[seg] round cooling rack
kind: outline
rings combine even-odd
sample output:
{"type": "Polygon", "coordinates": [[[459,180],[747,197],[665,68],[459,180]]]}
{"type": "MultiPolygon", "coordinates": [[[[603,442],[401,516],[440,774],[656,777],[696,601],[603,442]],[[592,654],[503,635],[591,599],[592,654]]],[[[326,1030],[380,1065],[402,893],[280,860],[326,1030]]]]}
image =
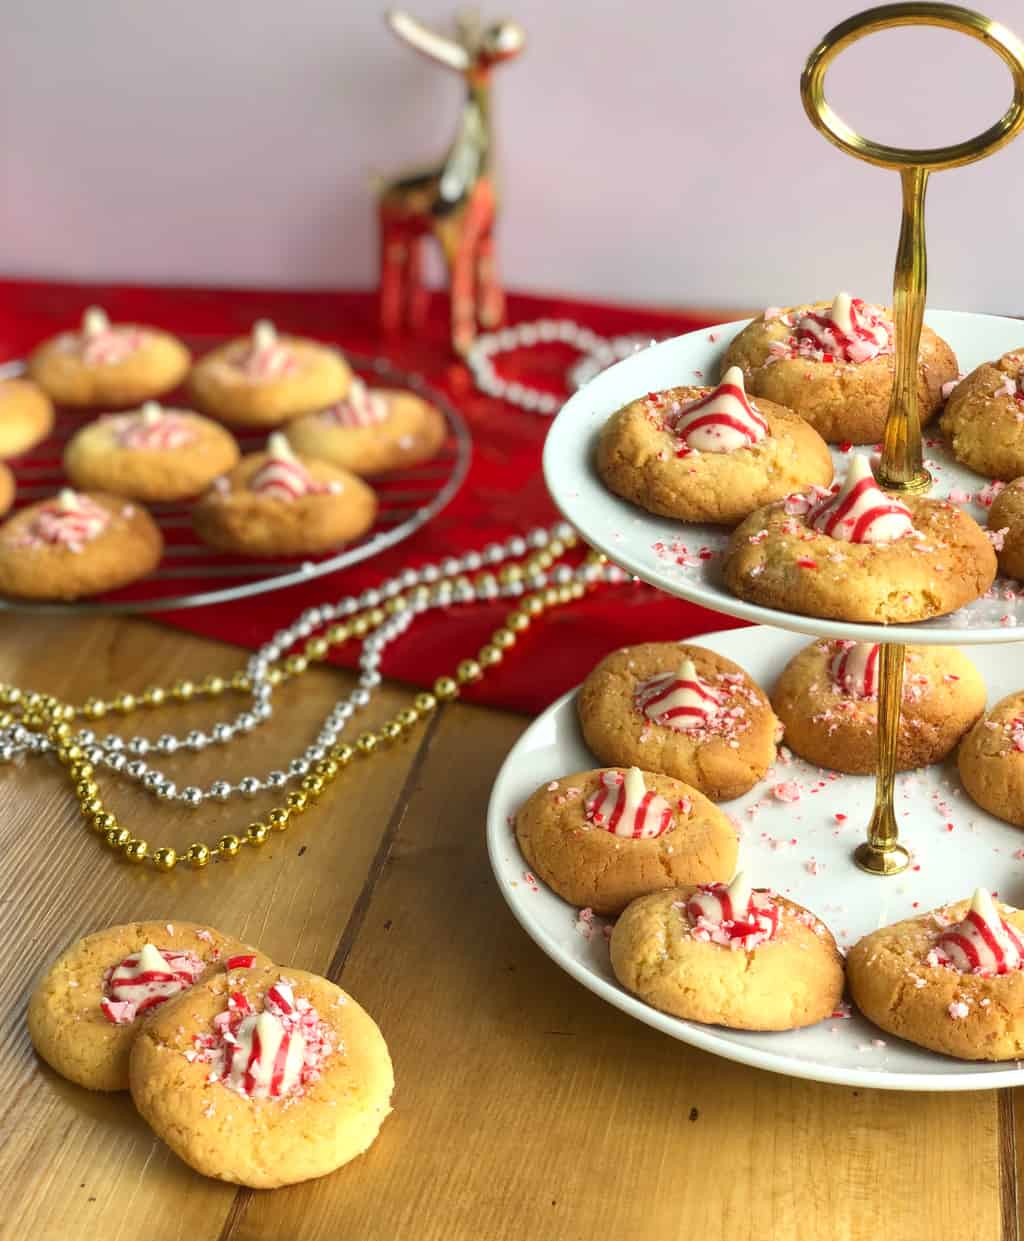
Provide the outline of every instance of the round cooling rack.
{"type": "MultiPolygon", "coordinates": [[[[446,420],[449,434],[439,454],[428,462],[367,480],[378,496],[378,515],[372,528],[360,539],[327,556],[264,560],[223,553],[207,546],[194,534],[190,515],[191,501],[147,505],[165,540],[164,554],[156,569],[145,578],[119,590],[74,602],[41,602],[0,596],[0,611],[122,614],[177,610],[236,600],[286,588],[331,574],[364,561],[404,541],[433,518],[450,502],[466,479],[473,447],[468,427],[452,404],[417,374],[406,372],[384,359],[344,351],[347,362],[371,384],[408,389],[437,406],[446,420]]],[[[80,414],[58,410],[53,434],[30,451],[6,462],[16,476],[17,492],[14,509],[53,494],[66,483],[61,464],[65,442],[89,419],[80,414]]],[[[263,448],[268,432],[265,428],[235,434],[242,453],[257,451],[263,448]]],[[[14,377],[25,370],[22,361],[0,365],[0,379],[14,377]]],[[[218,342],[185,340],[198,353],[218,342]]],[[[167,405],[175,404],[174,393],[165,398],[167,405]]]]}

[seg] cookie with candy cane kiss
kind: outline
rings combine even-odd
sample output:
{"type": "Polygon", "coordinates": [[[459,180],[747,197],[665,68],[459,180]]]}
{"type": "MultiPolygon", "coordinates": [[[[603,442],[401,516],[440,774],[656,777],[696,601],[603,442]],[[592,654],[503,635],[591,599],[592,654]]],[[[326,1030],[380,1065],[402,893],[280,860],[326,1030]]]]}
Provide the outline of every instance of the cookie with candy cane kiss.
{"type": "Polygon", "coordinates": [[[190,922],[138,922],[98,931],[72,944],[43,974],[30,997],[27,1019],[30,1036],[39,1055],[62,1076],[89,1089],[110,1091],[127,1090],[130,1049],[141,1027],[153,1018],[161,1006],[213,969],[232,963],[235,970],[268,960],[246,945],[211,928],[190,922]]]}
{"type": "Polygon", "coordinates": [[[331,982],[316,975],[259,962],[253,969],[212,975],[160,1009],[147,1023],[133,1046],[130,1068],[132,1098],[141,1115],[180,1158],[204,1175],[255,1188],[272,1188],[328,1174],[367,1150],[389,1113],[394,1079],[387,1047],[378,1027],[358,1003],[331,982]]]}
{"type": "Polygon", "coordinates": [[[990,542],[975,520],[949,502],[914,496],[891,497],[876,484],[866,454],[851,456],[845,479],[827,492],[803,491],[752,513],[732,534],[722,562],[724,582],[738,597],[768,607],[820,617],[871,623],[912,622],[952,612],[986,592],[994,580],[997,560],[990,542]]]}
{"type": "MultiPolygon", "coordinates": [[[[881,648],[876,644],[821,640],[806,645],[787,663],[770,695],[773,707],[785,729],[785,744],[800,756],[820,766],[854,774],[874,773],[877,765],[877,719],[881,648]]],[[[979,673],[967,656],[953,647],[909,646],[906,653],[897,754],[898,771],[926,766],[944,760],[984,711],[987,691],[979,673]]]]}
{"type": "Polygon", "coordinates": [[[965,790],[978,805],[1000,819],[1024,828],[1024,691],[1018,691],[1002,699],[978,721],[963,739],[958,754],[959,774],[965,790]]]}
{"type": "Polygon", "coordinates": [[[363,535],[374,523],[377,507],[376,494],[358,476],[322,461],[296,455],[281,432],[270,435],[266,452],[247,455],[228,474],[217,480],[193,510],[193,523],[200,538],[216,548],[245,555],[267,557],[317,554],[330,551],[363,535]]]}
{"type": "Polygon", "coordinates": [[[727,816],[695,789],[677,779],[632,768],[586,771],[546,783],[525,802],[515,818],[516,837],[529,867],[566,902],[605,915],[616,915],[635,897],[667,886],[724,879],[734,872],[737,854],[736,831],[727,816]]]}
{"type": "Polygon", "coordinates": [[[144,509],[122,498],[99,492],[77,492],[65,488],[56,496],[21,508],[0,525],[0,593],[31,599],[72,599],[113,590],[146,575],[159,563],[163,545],[161,533],[144,509]]]}
{"type": "Polygon", "coordinates": [[[650,512],[686,521],[735,525],[754,509],[808,485],[827,486],[833,478],[833,465],[827,446],[816,431],[792,411],[770,401],[752,401],[744,391],[742,371],[732,367],[717,388],[680,387],[645,394],[614,413],[601,430],[596,451],[597,470],[608,489],[650,512]]]}
{"type": "Polygon", "coordinates": [[[325,409],[302,417],[287,425],[286,435],[298,454],[323,460],[362,476],[373,476],[423,463],[437,455],[447,438],[447,423],[436,407],[413,392],[391,389],[371,389],[354,376],[345,399],[325,409]]]}
{"type": "Polygon", "coordinates": [[[645,643],[620,649],[598,663],[582,684],[577,699],[577,711],[586,744],[601,762],[660,772],[688,783],[715,802],[740,796],[761,779],[775,758],[780,726],[765,694],[739,665],[719,654],[689,643],[645,643]]]}
{"type": "Polygon", "coordinates": [[[52,401],[38,384],[30,380],[18,378],[0,381],[0,458],[9,458],[23,453],[47,437],[53,429],[55,415],[52,401]]]}
{"type": "Polygon", "coordinates": [[[188,385],[191,397],[199,409],[231,425],[263,426],[275,425],[314,410],[322,409],[344,399],[352,379],[351,369],[338,349],[306,338],[279,334],[271,321],[259,319],[248,336],[233,339],[207,353],[193,366],[188,385]]]}
{"type": "Polygon", "coordinates": [[[1007,353],[995,361],[983,363],[953,387],[940,420],[940,427],[949,440],[953,455],[968,468],[989,478],[1011,481],[1024,474],[1024,347],[1007,353]]]}
{"type": "Polygon", "coordinates": [[[79,330],[62,333],[38,346],[28,358],[28,375],[59,405],[78,407],[127,407],[162,395],[178,386],[188,373],[191,361],[189,352],[177,337],[151,326],[112,323],[100,307],[91,307],[84,313],[79,330]]]}
{"type": "MultiPolygon", "coordinates": [[[[871,444],[881,440],[888,411],[894,373],[893,322],[889,308],[873,306],[842,291],[831,301],[786,308],[772,307],[751,321],[729,344],[722,361],[722,369],[739,366],[753,395],[793,409],[831,443],[871,444]]],[[[918,406],[923,424],[937,413],[943,401],[943,386],[958,376],[957,360],[949,345],[927,326],[922,327],[918,365],[918,406]]]]}
{"type": "Polygon", "coordinates": [[[624,987],[655,1008],[684,1019],[745,1030],[789,1030],[815,1024],[831,1014],[841,999],[844,982],[843,961],[830,931],[813,913],[774,892],[752,888],[748,878],[739,874],[729,883],[669,888],[634,900],[618,919],[609,942],[614,975],[624,987]]]}
{"type": "Polygon", "coordinates": [[[157,401],[147,401],[137,410],[106,416],[83,427],[70,440],[64,450],[64,468],[75,487],[100,490],[148,502],[175,501],[195,496],[239,461],[239,451],[233,436],[216,422],[186,410],[161,406],[157,401]]]}
{"type": "Polygon", "coordinates": [[[853,1000],[864,1015],[886,1032],[935,1051],[966,1060],[998,1061],[1024,1058],[1024,912],[996,901],[985,889],[978,889],[972,898],[878,929],[861,939],[847,954],[847,974],[853,1000]]]}

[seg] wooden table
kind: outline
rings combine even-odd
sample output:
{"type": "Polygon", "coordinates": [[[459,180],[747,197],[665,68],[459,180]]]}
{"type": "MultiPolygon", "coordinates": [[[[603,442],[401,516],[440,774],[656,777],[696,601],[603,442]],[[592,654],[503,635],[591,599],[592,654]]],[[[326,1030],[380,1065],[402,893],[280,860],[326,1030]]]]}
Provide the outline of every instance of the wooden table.
{"type": "MultiPolygon", "coordinates": [[[[3,1021],[0,1036],[0,1235],[4,1240],[301,1241],[669,1241],[921,1241],[950,1236],[976,1241],[1019,1239],[1018,1160],[1024,1101],[1011,1091],[951,1095],[895,1094],[817,1085],[745,1068],[681,1045],[602,1003],[559,971],[521,932],[496,891],[486,860],[483,822],[492,779],[526,721],[506,713],[453,704],[404,742],[346,773],[322,803],[282,836],[228,864],[165,876],[116,861],[82,827],[69,789],[49,759],[0,768],[3,924],[0,945],[3,1021]],[[68,941],[106,925],[141,918],[202,920],[259,945],[278,961],[326,974],[352,992],[379,1022],[393,1054],[397,1078],[395,1110],[369,1154],[332,1176],[287,1190],[253,1192],[201,1178],[176,1159],[137,1117],[127,1096],[93,1095],[58,1078],[35,1058],[23,1023],[27,999],[38,972],[68,941]]],[[[135,620],[3,619],[0,677],[70,700],[236,668],[240,652],[135,620]]],[[[352,681],[348,674],[322,668],[280,691],[275,719],[245,745],[191,759],[186,780],[264,772],[313,735],[318,718],[352,681]]],[[[178,847],[243,827],[266,804],[211,806],[191,815],[117,788],[110,801],[135,834],[178,847]]],[[[374,705],[373,724],[409,700],[408,690],[388,686],[374,705]]],[[[213,722],[210,707],[174,711],[174,731],[213,722]]],[[[129,721],[155,736],[168,714],[129,721]]]]}

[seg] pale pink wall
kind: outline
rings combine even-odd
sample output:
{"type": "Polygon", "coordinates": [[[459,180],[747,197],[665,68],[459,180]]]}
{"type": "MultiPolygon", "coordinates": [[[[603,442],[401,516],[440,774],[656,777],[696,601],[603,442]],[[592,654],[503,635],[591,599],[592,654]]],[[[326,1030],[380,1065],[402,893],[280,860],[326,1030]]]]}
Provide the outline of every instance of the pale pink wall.
{"type": "MultiPolygon", "coordinates": [[[[452,134],[459,90],[456,80],[399,45],[382,24],[381,6],[361,0],[193,0],[40,4],[35,0],[7,0],[0,8],[0,271],[23,274],[304,285],[367,285],[376,276],[367,176],[439,150],[452,134]]],[[[898,221],[897,178],[846,159],[813,133],[801,112],[797,84],[803,58],[826,27],[850,13],[844,0],[801,5],[782,2],[515,0],[507,13],[522,20],[531,42],[522,60],[499,71],[495,88],[507,198],[501,253],[510,284],[632,299],[729,305],[783,302],[828,295],[841,284],[876,299],[887,295],[898,221]]],[[[1008,77],[999,62],[978,46],[938,31],[885,35],[849,54],[834,72],[834,100],[877,136],[942,142],[988,125],[1009,99],[1008,77]]],[[[934,178],[930,199],[932,304],[1007,312],[1024,311],[1019,220],[1024,139],[984,164],[934,178]]],[[[990,0],[988,11],[1024,32],[1024,4],[990,0]]],[[[418,0],[414,12],[441,21],[457,4],[418,0]]]]}

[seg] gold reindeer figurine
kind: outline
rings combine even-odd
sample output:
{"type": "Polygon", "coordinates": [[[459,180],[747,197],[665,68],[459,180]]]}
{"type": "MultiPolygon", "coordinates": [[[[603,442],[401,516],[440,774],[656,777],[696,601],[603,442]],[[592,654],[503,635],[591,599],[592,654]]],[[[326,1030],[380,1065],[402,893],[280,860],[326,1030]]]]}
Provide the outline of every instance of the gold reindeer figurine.
{"type": "Polygon", "coordinates": [[[452,345],[460,355],[468,352],[478,327],[493,328],[504,318],[504,293],[497,277],[493,230],[497,212],[490,99],[491,68],[519,54],[526,40],[519,24],[503,20],[482,29],[476,17],[459,16],[455,40],[437,33],[401,10],[386,15],[391,29],[414,49],[464,76],[467,90],[456,137],[440,166],[385,182],[379,190],[380,274],[380,310],[382,330],[396,332],[405,320],[414,329],[422,322],[426,301],[422,270],[422,246],[431,233],[439,242],[449,274],[452,345]]]}

